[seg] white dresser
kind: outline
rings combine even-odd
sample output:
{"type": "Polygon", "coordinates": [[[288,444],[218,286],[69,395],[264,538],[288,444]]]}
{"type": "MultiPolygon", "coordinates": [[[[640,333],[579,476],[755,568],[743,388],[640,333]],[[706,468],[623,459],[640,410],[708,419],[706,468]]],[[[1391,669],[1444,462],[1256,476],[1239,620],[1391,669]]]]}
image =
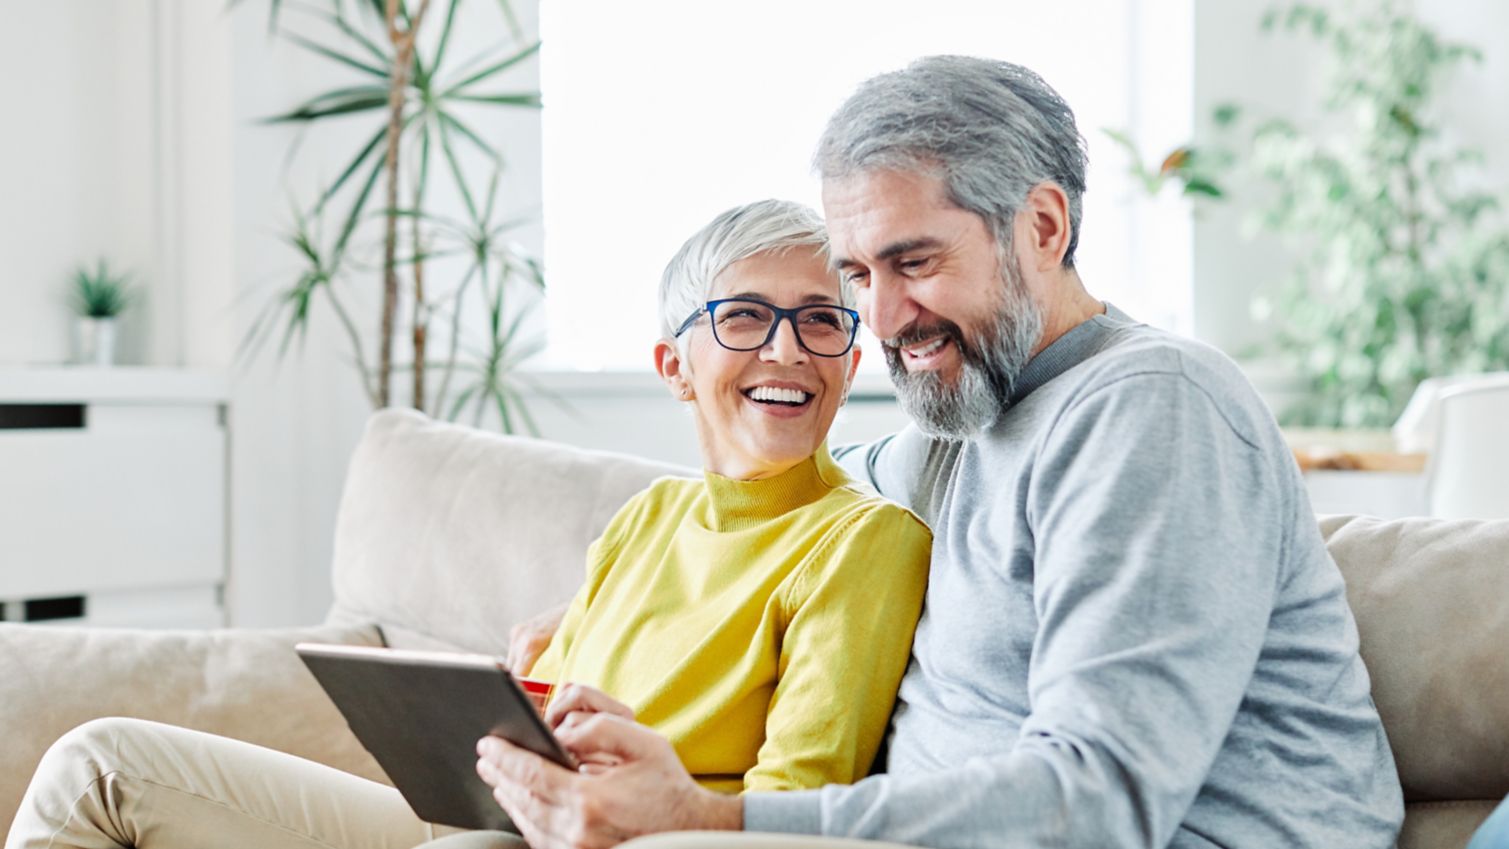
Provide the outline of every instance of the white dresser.
{"type": "Polygon", "coordinates": [[[222,597],[227,574],[227,379],[219,373],[159,368],[0,367],[0,620],[162,628],[223,626],[222,597]]]}

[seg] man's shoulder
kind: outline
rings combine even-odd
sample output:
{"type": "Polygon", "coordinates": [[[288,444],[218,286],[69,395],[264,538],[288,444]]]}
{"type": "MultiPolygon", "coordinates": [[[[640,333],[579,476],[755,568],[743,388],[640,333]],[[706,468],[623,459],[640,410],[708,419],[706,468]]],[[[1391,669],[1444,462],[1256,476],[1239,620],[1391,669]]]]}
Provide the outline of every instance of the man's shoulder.
{"type": "Polygon", "coordinates": [[[1097,352],[1059,378],[1066,383],[1064,403],[1071,405],[1087,397],[1104,393],[1126,393],[1133,409],[1142,408],[1154,415],[1181,396],[1207,399],[1239,435],[1253,444],[1265,441],[1275,428],[1270,411],[1239,366],[1223,352],[1205,343],[1142,324],[1126,324],[1112,333],[1097,352]]]}

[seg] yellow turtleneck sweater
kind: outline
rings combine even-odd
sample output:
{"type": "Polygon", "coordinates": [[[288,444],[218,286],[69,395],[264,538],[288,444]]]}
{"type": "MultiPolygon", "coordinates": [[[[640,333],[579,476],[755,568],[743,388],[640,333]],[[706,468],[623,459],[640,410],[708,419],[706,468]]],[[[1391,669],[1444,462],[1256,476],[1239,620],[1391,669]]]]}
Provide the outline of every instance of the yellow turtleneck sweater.
{"type": "Polygon", "coordinates": [[[528,673],[535,678],[595,686],[633,708],[636,718],[670,739],[687,770],[705,787],[722,792],[799,789],[855,781],[867,774],[885,732],[924,597],[932,535],[914,514],[852,483],[823,447],[812,457],[774,478],[741,482],[707,472],[703,481],[663,478],[629,501],[589,550],[586,582],[576,595],[553,642],[528,673]]]}

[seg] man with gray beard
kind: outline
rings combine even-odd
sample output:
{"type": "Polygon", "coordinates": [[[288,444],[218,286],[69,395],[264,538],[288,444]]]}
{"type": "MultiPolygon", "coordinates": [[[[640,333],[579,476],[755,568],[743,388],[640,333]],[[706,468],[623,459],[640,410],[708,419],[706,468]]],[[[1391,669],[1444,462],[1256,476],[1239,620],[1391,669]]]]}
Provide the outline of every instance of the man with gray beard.
{"type": "Polygon", "coordinates": [[[901,402],[917,424],[874,444],[835,452],[851,471],[923,516],[935,537],[926,605],[896,707],[885,774],[816,791],[719,797],[693,786],[667,745],[600,694],[578,696],[585,711],[561,733],[577,755],[617,764],[591,776],[565,771],[496,740],[482,745],[479,769],[533,847],[597,846],[656,831],[701,828],[859,837],[938,847],[1317,847],[1379,849],[1392,846],[1403,818],[1402,796],[1338,571],[1325,549],[1296,466],[1271,416],[1234,364],[1213,349],[1142,325],[1087,293],[1074,264],[1086,170],[1084,145],[1067,104],[1034,73],[1006,62],[934,56],[865,83],[832,117],[817,153],[835,268],[857,288],[862,316],[883,342],[901,402]]]}

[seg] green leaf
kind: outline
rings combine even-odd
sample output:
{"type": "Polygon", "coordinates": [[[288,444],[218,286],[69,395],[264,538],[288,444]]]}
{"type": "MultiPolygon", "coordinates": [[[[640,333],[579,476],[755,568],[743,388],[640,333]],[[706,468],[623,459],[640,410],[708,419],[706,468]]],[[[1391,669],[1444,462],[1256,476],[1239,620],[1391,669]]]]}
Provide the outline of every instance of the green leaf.
{"type": "Polygon", "coordinates": [[[513,92],[511,93],[474,94],[457,93],[449,96],[447,100],[457,100],[469,102],[532,108],[540,108],[542,104],[539,92],[513,92]]]}
{"type": "Polygon", "coordinates": [[[380,157],[376,159],[367,179],[357,197],[353,202],[334,249],[333,254],[337,263],[343,257],[347,245],[355,229],[362,212],[375,185],[386,164],[385,159],[380,157]]]}
{"type": "Polygon", "coordinates": [[[498,0],[498,4],[501,12],[509,27],[512,37],[517,40],[522,37],[522,28],[518,19],[514,11],[510,0],[498,0]]]}
{"type": "Polygon", "coordinates": [[[343,14],[320,13],[311,11],[338,28],[349,38],[366,50],[381,67],[390,67],[392,63],[392,56],[375,42],[350,23],[343,14]]]}
{"type": "Polygon", "coordinates": [[[293,34],[284,34],[286,39],[314,53],[325,57],[344,65],[362,71],[380,79],[388,79],[390,75],[387,69],[378,67],[299,35],[293,34]]]}
{"type": "Polygon", "coordinates": [[[454,0],[449,6],[436,48],[432,67],[433,73],[438,73],[443,65],[444,59],[447,54],[454,21],[463,0],[454,0]]]}
{"type": "Polygon", "coordinates": [[[448,164],[471,217],[474,221],[478,218],[476,205],[471,193],[450,139],[450,129],[451,123],[445,120],[447,116],[442,113],[440,128],[441,147],[448,164]]]}
{"type": "Polygon", "coordinates": [[[532,44],[513,54],[468,76],[447,88],[442,96],[451,96],[472,85],[485,81],[531,57],[541,49],[542,43],[537,40],[532,44]]]}
{"type": "Polygon", "coordinates": [[[1183,193],[1188,196],[1204,196],[1214,198],[1221,198],[1225,195],[1220,188],[1204,179],[1196,178],[1190,178],[1185,183],[1183,193]]]}
{"type": "Polygon", "coordinates": [[[496,148],[487,142],[477,133],[449,112],[442,111],[437,114],[441,124],[459,133],[477,147],[478,150],[486,155],[496,163],[501,163],[501,157],[496,148]]]}
{"type": "Polygon", "coordinates": [[[378,131],[358,153],[329,188],[321,196],[315,207],[317,214],[324,206],[342,187],[387,137],[388,126],[385,122],[378,131]]]}
{"type": "Polygon", "coordinates": [[[274,124],[279,123],[309,122],[329,117],[388,108],[388,93],[386,89],[375,90],[371,87],[355,87],[326,93],[315,97],[290,112],[261,119],[262,123],[274,124]]]}

